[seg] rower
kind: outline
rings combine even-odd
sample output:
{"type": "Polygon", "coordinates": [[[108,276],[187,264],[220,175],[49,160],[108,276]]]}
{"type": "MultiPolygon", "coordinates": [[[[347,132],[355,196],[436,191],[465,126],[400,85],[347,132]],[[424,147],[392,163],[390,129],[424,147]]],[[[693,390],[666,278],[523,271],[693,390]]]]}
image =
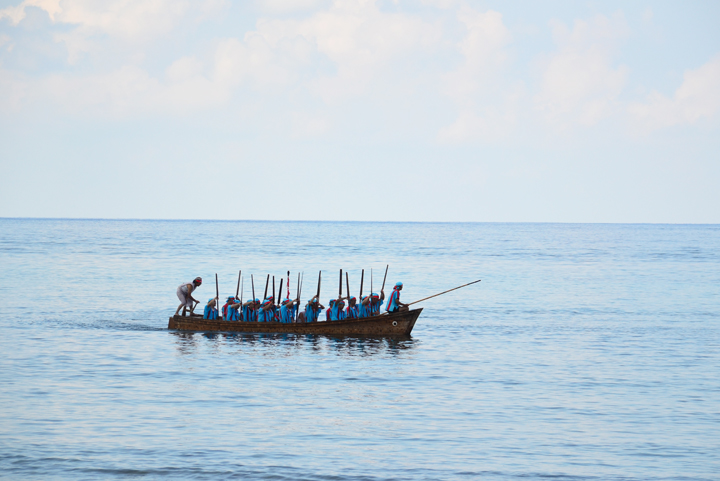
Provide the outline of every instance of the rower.
{"type": "Polygon", "coordinates": [[[319,314],[325,307],[319,303],[317,295],[308,301],[305,307],[305,322],[309,323],[318,322],[319,314]]]}
{"type": "Polygon", "coordinates": [[[258,320],[257,312],[257,308],[260,304],[259,299],[252,299],[247,302],[243,304],[242,308],[243,312],[243,321],[248,322],[257,322],[258,320]]]}
{"type": "Polygon", "coordinates": [[[403,288],[403,282],[398,282],[394,287],[392,292],[390,296],[386,308],[386,312],[391,313],[397,312],[400,310],[408,307],[408,305],[400,302],[400,292],[403,288]]]}
{"type": "Polygon", "coordinates": [[[231,296],[227,298],[227,301],[222,310],[223,314],[223,319],[230,321],[240,321],[240,314],[238,310],[241,306],[239,302],[236,298],[231,296]]]}
{"type": "Polygon", "coordinates": [[[365,297],[361,297],[360,303],[358,307],[358,317],[360,318],[369,317],[370,315],[370,311],[369,304],[370,300],[369,297],[371,296],[363,296],[365,297]]]}
{"type": "Polygon", "coordinates": [[[287,297],[282,303],[280,309],[280,323],[290,323],[294,322],[295,316],[296,306],[299,305],[299,299],[292,300],[287,297]]]}
{"type": "Polygon", "coordinates": [[[273,296],[269,296],[258,308],[258,322],[274,322],[274,300],[273,296]]]}
{"type": "Polygon", "coordinates": [[[204,312],[203,319],[209,319],[213,320],[218,318],[218,311],[216,308],[216,299],[212,297],[208,302],[205,307],[204,312]]]}
{"type": "Polygon", "coordinates": [[[382,291],[379,297],[377,293],[373,293],[362,303],[366,304],[366,308],[369,312],[369,316],[374,316],[379,314],[384,298],[385,298],[384,291],[380,290],[382,291]]]}
{"type": "Polygon", "coordinates": [[[195,304],[200,302],[192,297],[192,292],[203,283],[201,277],[196,277],[192,282],[181,284],[177,289],[177,295],[181,303],[178,307],[175,314],[177,316],[181,308],[183,309],[182,315],[186,316],[187,309],[189,309],[191,316],[194,312],[195,304]]]}
{"type": "Polygon", "coordinates": [[[329,302],[329,306],[326,311],[326,321],[330,321],[333,320],[332,315],[334,307],[336,300],[334,299],[330,299],[329,302]]]}
{"type": "Polygon", "coordinates": [[[332,320],[336,321],[340,320],[344,320],[346,316],[344,308],[345,308],[344,298],[340,298],[336,300],[336,301],[333,307],[331,315],[332,315],[332,320]]]}
{"type": "Polygon", "coordinates": [[[345,317],[348,319],[355,319],[359,317],[359,310],[357,304],[357,299],[352,296],[348,300],[348,306],[345,313],[345,317]]]}

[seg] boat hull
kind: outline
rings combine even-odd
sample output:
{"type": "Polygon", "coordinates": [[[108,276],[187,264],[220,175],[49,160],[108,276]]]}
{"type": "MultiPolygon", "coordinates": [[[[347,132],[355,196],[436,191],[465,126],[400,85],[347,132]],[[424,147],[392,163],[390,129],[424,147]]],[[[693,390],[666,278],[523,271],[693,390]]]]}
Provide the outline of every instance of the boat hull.
{"type": "Polygon", "coordinates": [[[174,316],[169,319],[168,329],[186,331],[217,332],[268,333],[317,334],[332,336],[409,336],[422,310],[420,308],[412,310],[358,319],[335,321],[325,321],[310,323],[296,323],[286,324],[275,322],[266,323],[254,322],[244,322],[204,319],[199,316],[186,317],[182,316],[174,316]]]}

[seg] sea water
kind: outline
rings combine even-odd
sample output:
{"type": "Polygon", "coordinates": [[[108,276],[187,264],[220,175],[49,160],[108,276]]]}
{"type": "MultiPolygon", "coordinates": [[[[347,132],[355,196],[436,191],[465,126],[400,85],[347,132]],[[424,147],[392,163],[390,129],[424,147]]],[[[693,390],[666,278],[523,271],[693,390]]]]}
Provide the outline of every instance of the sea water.
{"type": "Polygon", "coordinates": [[[483,479],[720,480],[720,226],[666,225],[480,224],[55,220],[0,219],[0,477],[7,479],[151,479],[394,480],[483,479]],[[317,290],[318,271],[322,271],[321,302],[337,296],[339,268],[349,273],[351,294],[357,295],[365,268],[364,292],[379,291],[388,265],[386,295],[397,281],[405,282],[401,300],[409,302],[480,278],[483,282],[427,301],[411,337],[402,339],[174,332],[167,330],[168,318],[179,304],[176,287],[200,275],[204,282],[194,295],[204,302],[214,296],[217,272],[221,297],[235,294],[239,269],[243,271],[243,295],[261,297],[268,274],[289,283],[294,297],[298,272],[304,273],[302,298],[308,300],[317,290]]]}

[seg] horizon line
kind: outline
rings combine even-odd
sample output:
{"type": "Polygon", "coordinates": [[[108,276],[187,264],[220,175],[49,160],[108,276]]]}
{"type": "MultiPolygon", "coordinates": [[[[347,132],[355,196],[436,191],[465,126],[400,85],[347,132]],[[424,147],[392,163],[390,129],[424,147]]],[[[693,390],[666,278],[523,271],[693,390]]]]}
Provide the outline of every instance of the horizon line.
{"type": "Polygon", "coordinates": [[[557,221],[403,221],[381,220],[312,220],[308,219],[296,220],[244,219],[180,219],[146,218],[119,218],[73,217],[0,217],[0,220],[20,220],[81,221],[101,221],[142,222],[223,222],[230,223],[234,222],[283,223],[379,223],[388,224],[392,223],[415,224],[554,224],[577,225],[668,225],[679,226],[683,225],[704,226],[715,226],[720,224],[716,223],[670,222],[593,222],[589,221],[581,222],[557,221]]]}

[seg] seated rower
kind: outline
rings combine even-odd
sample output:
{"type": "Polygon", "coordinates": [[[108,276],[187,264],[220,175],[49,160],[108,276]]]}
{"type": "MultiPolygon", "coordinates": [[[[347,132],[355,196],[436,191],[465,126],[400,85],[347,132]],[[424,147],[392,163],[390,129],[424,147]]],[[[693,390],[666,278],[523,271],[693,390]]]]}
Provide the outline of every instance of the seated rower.
{"type": "Polygon", "coordinates": [[[196,277],[192,282],[181,284],[177,289],[177,295],[181,303],[178,307],[175,314],[177,317],[182,307],[182,315],[186,317],[186,311],[189,309],[191,316],[194,312],[195,304],[200,302],[192,297],[192,292],[203,283],[201,277],[196,277]]]}
{"type": "Polygon", "coordinates": [[[384,298],[385,298],[384,291],[380,290],[382,291],[379,297],[377,293],[372,293],[369,297],[368,307],[370,312],[370,316],[375,316],[379,314],[384,298]]]}
{"type": "Polygon", "coordinates": [[[317,295],[308,301],[305,307],[305,322],[309,323],[318,322],[319,314],[325,307],[319,303],[318,297],[317,295]]]}
{"type": "Polygon", "coordinates": [[[370,302],[370,296],[365,296],[361,298],[360,303],[358,307],[358,318],[362,318],[371,316],[369,304],[370,302]]]}
{"type": "Polygon", "coordinates": [[[280,309],[280,323],[293,323],[295,319],[295,314],[297,305],[299,305],[299,299],[292,300],[287,297],[282,303],[280,309]]]}
{"type": "Polygon", "coordinates": [[[260,304],[259,299],[252,299],[243,304],[242,309],[243,311],[242,318],[244,322],[258,322],[257,308],[260,304]]]}
{"type": "Polygon", "coordinates": [[[336,300],[334,299],[330,299],[329,302],[329,306],[326,311],[326,321],[330,321],[334,319],[332,319],[332,314],[333,310],[336,300]]]}
{"type": "Polygon", "coordinates": [[[402,309],[408,307],[408,305],[400,302],[400,292],[403,288],[402,282],[398,282],[393,289],[393,291],[390,296],[385,310],[389,313],[397,312],[402,309]]]}
{"type": "Polygon", "coordinates": [[[344,298],[340,298],[336,300],[336,301],[332,309],[331,316],[333,321],[344,320],[346,315],[345,312],[345,307],[344,298]]]}
{"type": "Polygon", "coordinates": [[[240,321],[240,313],[237,309],[241,307],[241,305],[238,300],[234,297],[228,297],[226,303],[222,309],[223,315],[223,319],[229,321],[240,321]]]}
{"type": "Polygon", "coordinates": [[[258,322],[275,322],[274,300],[273,296],[269,296],[258,308],[258,322]]]}
{"type": "Polygon", "coordinates": [[[216,307],[216,299],[212,297],[208,302],[205,307],[204,312],[203,319],[209,319],[214,320],[218,318],[218,310],[216,307]]]}
{"type": "Polygon", "coordinates": [[[348,300],[348,306],[345,312],[345,319],[357,319],[359,316],[359,310],[357,304],[357,299],[351,296],[348,300]]]}

